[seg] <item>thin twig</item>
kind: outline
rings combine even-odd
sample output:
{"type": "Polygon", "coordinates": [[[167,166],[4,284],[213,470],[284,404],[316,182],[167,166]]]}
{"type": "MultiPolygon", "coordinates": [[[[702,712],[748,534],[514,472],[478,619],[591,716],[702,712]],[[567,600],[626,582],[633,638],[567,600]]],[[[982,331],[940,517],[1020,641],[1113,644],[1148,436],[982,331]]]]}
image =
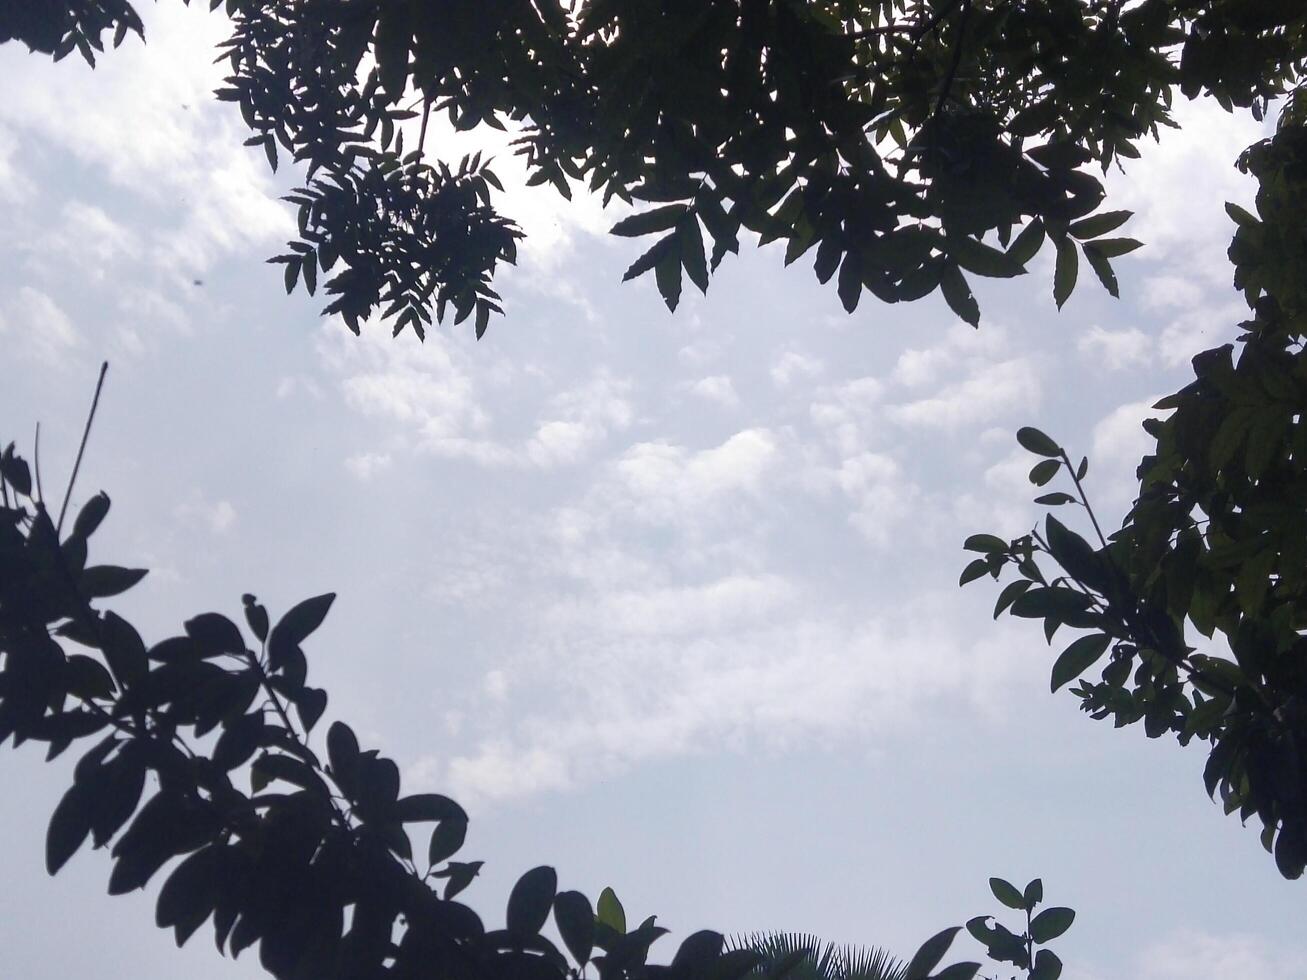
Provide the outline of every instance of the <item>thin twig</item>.
{"type": "Polygon", "coordinates": [[[63,522],[82,460],[95,414],[109,364],[107,361],[102,364],[94,395],[73,469],[69,481],[56,526],[57,536],[61,531],[63,522]]]}
{"type": "Polygon", "coordinates": [[[1106,548],[1108,544],[1085,493],[1081,481],[1066,452],[1062,450],[1062,459],[1070,473],[1082,503],[1090,518],[1101,545],[1106,548]]]}

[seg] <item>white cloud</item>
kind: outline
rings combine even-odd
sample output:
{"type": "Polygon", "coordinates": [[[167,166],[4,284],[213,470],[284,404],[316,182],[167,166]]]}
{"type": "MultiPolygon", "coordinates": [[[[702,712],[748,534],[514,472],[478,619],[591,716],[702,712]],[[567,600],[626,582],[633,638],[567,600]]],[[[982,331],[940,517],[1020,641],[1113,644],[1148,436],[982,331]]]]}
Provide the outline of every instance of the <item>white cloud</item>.
{"type": "Polygon", "coordinates": [[[818,359],[790,350],[782,353],[773,364],[769,372],[775,386],[785,388],[799,378],[811,378],[822,372],[823,366],[818,359]]]}
{"type": "Polygon", "coordinates": [[[957,429],[1005,416],[1020,414],[1030,416],[1039,405],[1042,389],[1040,374],[1033,359],[1029,357],[1019,357],[986,365],[963,380],[943,387],[934,395],[889,407],[888,417],[905,426],[926,428],[957,429]]]}
{"type": "Polygon", "coordinates": [[[1139,958],[1136,976],[1141,980],[1226,980],[1237,977],[1241,980],[1289,980],[1307,975],[1307,951],[1277,947],[1261,937],[1239,933],[1214,935],[1184,928],[1151,945],[1139,958]]]}
{"type": "Polygon", "coordinates": [[[1136,328],[1109,330],[1095,324],[1077,342],[1077,350],[1087,360],[1098,366],[1113,370],[1121,370],[1138,365],[1146,365],[1150,358],[1152,345],[1148,336],[1136,328]]]}
{"type": "Polygon", "coordinates": [[[365,482],[370,480],[378,474],[389,468],[393,460],[389,453],[362,453],[347,458],[345,464],[348,470],[358,479],[365,482]]]}
{"type": "Polygon", "coordinates": [[[1238,324],[1251,316],[1245,303],[1224,293],[1219,301],[1209,300],[1183,311],[1169,322],[1158,339],[1158,349],[1163,362],[1172,367],[1187,364],[1201,351],[1230,342],[1238,335],[1238,324]]]}
{"type": "Polygon", "coordinates": [[[227,500],[208,501],[195,492],[188,501],[178,505],[174,510],[174,514],[178,519],[187,523],[197,524],[216,535],[226,534],[236,524],[237,514],[234,506],[227,500]]]}
{"type": "Polygon", "coordinates": [[[781,454],[776,435],[765,429],[751,429],[738,432],[716,447],[695,452],[667,443],[642,443],[631,446],[613,466],[615,481],[625,499],[620,502],[645,520],[673,521],[706,511],[726,498],[755,495],[761,490],[763,480],[779,462],[781,454]]]}
{"type": "Polygon", "coordinates": [[[725,375],[716,375],[703,378],[690,386],[690,391],[707,401],[715,403],[726,408],[734,408],[739,406],[739,398],[730,377],[725,375]]]}
{"type": "Polygon", "coordinates": [[[21,286],[5,305],[0,316],[0,333],[4,333],[6,346],[20,357],[51,368],[66,363],[69,357],[82,343],[81,335],[63,309],[46,293],[28,286],[21,286]]]}

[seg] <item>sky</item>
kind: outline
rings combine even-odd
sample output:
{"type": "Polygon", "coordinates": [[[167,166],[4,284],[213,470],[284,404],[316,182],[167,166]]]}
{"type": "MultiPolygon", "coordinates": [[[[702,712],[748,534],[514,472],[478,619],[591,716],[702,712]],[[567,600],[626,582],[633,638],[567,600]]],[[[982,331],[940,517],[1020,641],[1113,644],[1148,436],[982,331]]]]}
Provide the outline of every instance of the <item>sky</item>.
{"type": "MultiPolygon", "coordinates": [[[[1193,353],[1232,340],[1244,313],[1224,253],[1232,230],[1221,203],[1253,196],[1232,161],[1263,127],[1204,102],[1176,106],[1182,126],[1109,183],[1109,206],[1137,212],[1125,231],[1148,245],[1117,264],[1124,298],[1114,301],[1088,276],[1060,314],[1051,300],[1051,255],[1040,255],[1025,278],[974,283],[984,316],[978,331],[958,321],[937,295],[912,305],[882,306],[868,296],[850,317],[802,260],[784,270],[782,248],[746,249],[669,315],[649,281],[619,282],[642,245],[605,234],[622,213],[522,185],[522,168],[493,140],[509,212],[528,233],[519,264],[498,279],[509,310],[478,343],[468,323],[395,339],[378,323],[356,339],[301,291],[287,298],[271,257],[291,234],[290,174],[271,175],[232,107],[212,100],[222,17],[172,4],[144,6],[148,45],[130,41],[91,69],[0,46],[0,359],[0,440],[29,450],[38,420],[45,486],[64,486],[101,359],[112,365],[73,503],[103,488],[114,501],[91,558],[152,571],[117,607],[155,641],[203,610],[238,617],[242,592],[255,592],[274,614],[308,595],[340,594],[309,648],[310,682],[330,691],[329,713],[401,764],[407,792],[448,792],[473,816],[464,858],[488,862],[466,899],[496,925],[515,877],[543,862],[590,896],[611,885],[637,920],[651,913],[674,932],[788,930],[910,954],[936,930],[997,909],[986,879],[1043,877],[1048,901],[1077,909],[1075,927],[1055,944],[1071,980],[1287,980],[1307,975],[1303,885],[1283,882],[1251,829],[1223,816],[1201,788],[1202,751],[1089,721],[1070,693],[1048,694],[1049,650],[1036,623],[992,620],[993,583],[956,587],[968,533],[1024,534],[1038,517],[1014,430],[1033,423],[1091,462],[1088,488],[1100,516],[1115,525],[1129,504],[1150,404],[1186,382],[1193,353]]],[[[255,955],[218,958],[203,931],[181,951],[152,923],[155,890],[109,899],[106,855],[86,850],[52,880],[43,868],[44,829],[74,760],[45,765],[38,747],[0,753],[0,975],[226,979],[262,977],[255,955]]],[[[434,150],[462,155],[468,139],[440,132],[434,150]]]]}

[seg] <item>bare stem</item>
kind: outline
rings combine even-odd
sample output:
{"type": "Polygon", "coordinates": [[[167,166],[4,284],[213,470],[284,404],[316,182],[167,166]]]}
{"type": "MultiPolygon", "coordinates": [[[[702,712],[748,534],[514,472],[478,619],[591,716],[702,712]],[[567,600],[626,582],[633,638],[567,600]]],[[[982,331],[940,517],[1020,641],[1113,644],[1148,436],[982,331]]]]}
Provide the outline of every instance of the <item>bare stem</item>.
{"type": "Polygon", "coordinates": [[[56,528],[57,536],[61,531],[63,522],[83,457],[97,408],[105,378],[109,365],[107,361],[102,364],[93,399],[87,419],[79,448],[61,508],[56,528]]]}
{"type": "Polygon", "coordinates": [[[1107,548],[1107,542],[1087,497],[1080,479],[1066,452],[1062,449],[1061,456],[1072,478],[1081,502],[1088,514],[1102,547],[1107,548]]]}

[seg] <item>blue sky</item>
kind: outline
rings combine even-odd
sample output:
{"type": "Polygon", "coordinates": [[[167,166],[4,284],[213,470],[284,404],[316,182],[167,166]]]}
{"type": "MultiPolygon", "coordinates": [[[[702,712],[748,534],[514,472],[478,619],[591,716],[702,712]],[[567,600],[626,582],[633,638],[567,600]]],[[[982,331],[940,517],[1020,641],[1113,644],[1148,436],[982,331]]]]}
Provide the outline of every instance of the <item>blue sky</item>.
{"type": "MultiPolygon", "coordinates": [[[[100,359],[113,362],[77,498],[103,487],[115,500],[97,557],[153,570],[121,606],[154,639],[208,608],[235,615],[247,590],[275,611],[324,590],[341,595],[309,651],[314,681],[331,692],[330,712],[401,763],[409,789],[450,792],[473,813],[466,855],[488,863],[469,900],[493,922],[517,873],[544,862],[591,895],[611,884],[638,917],[654,913],[673,931],[792,929],[909,953],[936,929],[994,909],[985,879],[1044,877],[1049,900],[1080,911],[1060,949],[1072,980],[1285,980],[1307,974],[1300,887],[1281,881],[1255,839],[1202,794],[1202,752],[1089,722],[1069,694],[1048,695],[1049,652],[1035,624],[990,621],[994,587],[956,588],[967,533],[1021,534],[1037,517],[1014,430],[1034,423],[1091,460],[1090,494],[1110,521],[1128,505],[1149,403],[1185,382],[1192,353],[1232,339],[1241,310],[1224,256],[1230,231],[1220,203],[1252,196],[1231,163],[1260,127],[1204,104],[1177,107],[1184,126],[1111,184],[1110,204],[1138,212],[1128,231],[1149,247],[1120,262],[1121,302],[1086,279],[1060,315],[1052,305],[1047,254],[1023,280],[977,284],[984,319],[978,332],[957,321],[937,296],[902,308],[865,301],[851,318],[802,262],[783,270],[780,249],[748,250],[669,316],[648,282],[618,282],[641,246],[603,233],[622,214],[522,186],[517,165],[504,156],[505,203],[529,233],[521,264],[500,279],[510,310],[478,344],[467,325],[392,340],[381,325],[355,339],[263,262],[287,237],[292,220],[259,153],[243,148],[240,119],[209,96],[220,75],[209,63],[223,20],[173,4],[145,8],[148,46],[129,42],[94,71],[0,47],[0,343],[8,382],[0,391],[2,436],[27,446],[40,419],[45,486],[65,480],[100,359]]],[[[85,852],[52,881],[42,869],[43,828],[68,772],[28,748],[0,759],[0,852],[10,885],[0,896],[0,959],[8,976],[260,977],[255,956],[223,961],[201,937],[180,953],[153,923],[152,893],[109,900],[105,856],[85,852]]],[[[446,132],[436,148],[464,152],[446,132]]]]}

